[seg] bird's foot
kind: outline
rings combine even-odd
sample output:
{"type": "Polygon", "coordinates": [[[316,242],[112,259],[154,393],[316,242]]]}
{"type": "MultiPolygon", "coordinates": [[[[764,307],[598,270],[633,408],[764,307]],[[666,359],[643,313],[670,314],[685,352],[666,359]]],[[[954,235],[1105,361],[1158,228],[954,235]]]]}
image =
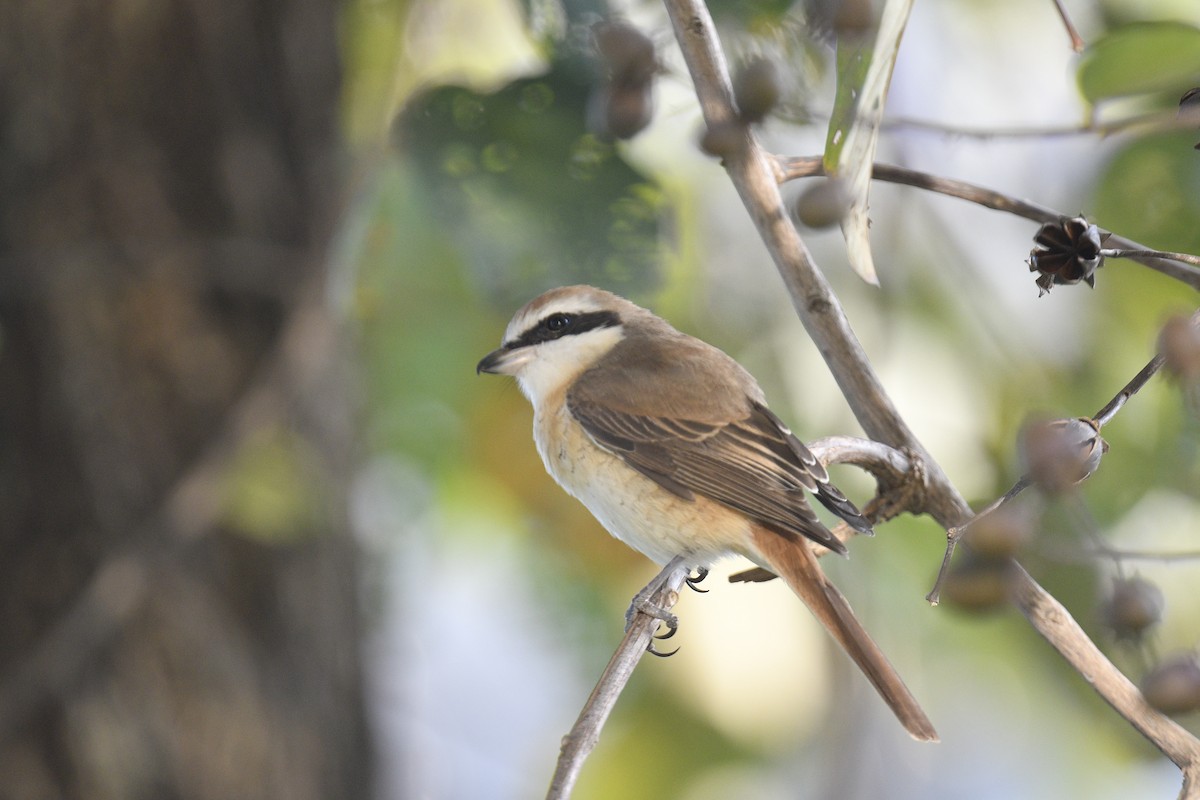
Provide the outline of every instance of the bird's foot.
{"type": "Polygon", "coordinates": [[[694,591],[698,593],[706,593],[710,590],[699,588],[699,584],[705,580],[709,573],[708,568],[702,566],[696,568],[696,572],[694,578],[690,573],[688,578],[685,579],[685,583],[694,591]]]}
{"type": "MultiPolygon", "coordinates": [[[[682,557],[677,557],[670,562],[659,574],[634,596],[626,613],[626,631],[631,626],[637,614],[643,614],[659,621],[666,630],[654,636],[655,640],[665,640],[675,635],[679,626],[678,617],[654,600],[662,592],[682,564],[682,557]]],[[[652,639],[647,648],[648,652],[657,656],[664,657],[674,654],[677,650],[664,653],[656,650],[652,639]]],[[[691,585],[693,580],[698,583],[708,571],[700,569],[696,578],[684,579],[691,585]]],[[[674,596],[667,601],[673,605],[674,596]]]]}

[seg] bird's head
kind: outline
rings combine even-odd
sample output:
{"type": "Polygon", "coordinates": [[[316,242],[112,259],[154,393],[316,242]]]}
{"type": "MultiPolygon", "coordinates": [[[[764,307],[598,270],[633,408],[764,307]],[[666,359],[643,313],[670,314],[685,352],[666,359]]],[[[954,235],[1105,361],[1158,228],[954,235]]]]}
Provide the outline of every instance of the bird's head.
{"type": "Polygon", "coordinates": [[[542,400],[567,386],[580,374],[594,365],[626,337],[628,323],[649,313],[617,295],[589,286],[579,285],[553,289],[530,301],[515,314],[506,329],[501,347],[485,356],[477,366],[477,373],[505,374],[515,376],[523,392],[536,407],[542,400]]]}

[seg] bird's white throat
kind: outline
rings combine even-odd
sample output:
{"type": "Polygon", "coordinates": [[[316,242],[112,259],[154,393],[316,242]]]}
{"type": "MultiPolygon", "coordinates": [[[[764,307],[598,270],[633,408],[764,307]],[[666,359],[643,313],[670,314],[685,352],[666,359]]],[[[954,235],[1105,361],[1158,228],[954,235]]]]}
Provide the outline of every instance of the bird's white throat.
{"type": "Polygon", "coordinates": [[[515,375],[522,391],[536,409],[548,398],[564,390],[576,377],[599,361],[626,336],[622,325],[593,330],[536,345],[532,354],[515,375]]]}

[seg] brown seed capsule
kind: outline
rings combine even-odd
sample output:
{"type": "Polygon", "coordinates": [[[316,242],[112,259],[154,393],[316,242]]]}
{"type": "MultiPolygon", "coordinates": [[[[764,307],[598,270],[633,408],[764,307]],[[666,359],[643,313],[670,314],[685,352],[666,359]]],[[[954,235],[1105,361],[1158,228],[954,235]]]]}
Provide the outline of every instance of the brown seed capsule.
{"type": "Polygon", "coordinates": [[[1088,418],[1078,418],[1036,422],[1029,424],[1022,430],[1018,444],[1026,472],[1037,486],[1048,493],[1061,493],[1090,476],[1099,466],[1102,456],[1108,449],[1107,443],[1100,437],[1097,422],[1088,418]]]}
{"type": "Polygon", "coordinates": [[[772,60],[760,56],[744,64],[737,72],[733,80],[733,90],[740,118],[747,123],[756,123],[765,118],[777,104],[782,93],[782,79],[778,68],[772,60]]]}
{"type": "Polygon", "coordinates": [[[639,133],[649,125],[653,116],[653,97],[651,84],[637,85],[608,84],[594,91],[589,100],[588,117],[588,128],[602,140],[629,139],[639,133]]]}
{"type": "Polygon", "coordinates": [[[746,127],[742,124],[735,121],[705,128],[699,140],[699,145],[702,151],[710,155],[723,159],[730,157],[742,147],[746,140],[746,127]]]}
{"type": "Polygon", "coordinates": [[[651,39],[629,23],[621,20],[599,22],[593,26],[592,31],[596,51],[604,61],[609,80],[614,84],[650,83],[658,69],[655,47],[651,39]]]}
{"type": "Polygon", "coordinates": [[[1194,653],[1184,653],[1172,657],[1162,662],[1143,677],[1140,688],[1147,702],[1153,707],[1166,714],[1175,715],[1200,710],[1200,666],[1194,653]]]}
{"type": "Polygon", "coordinates": [[[1161,620],[1165,602],[1161,589],[1151,582],[1139,577],[1114,580],[1111,590],[1101,605],[1101,617],[1118,639],[1137,639],[1148,629],[1161,620]]]}
{"type": "Polygon", "coordinates": [[[973,613],[985,613],[998,610],[1006,606],[1009,602],[1012,571],[1012,561],[982,558],[967,553],[951,566],[945,575],[941,587],[941,599],[949,605],[973,613]]]}
{"type": "Polygon", "coordinates": [[[1200,329],[1186,316],[1175,316],[1168,320],[1161,330],[1158,341],[1158,352],[1163,356],[1166,369],[1173,375],[1181,379],[1189,381],[1200,378],[1200,329]]]}
{"type": "Polygon", "coordinates": [[[833,20],[833,27],[839,37],[862,37],[874,30],[877,24],[874,8],[870,0],[841,0],[837,4],[837,8],[833,20]]]}
{"type": "Polygon", "coordinates": [[[849,210],[851,203],[850,193],[843,180],[836,178],[827,178],[818,180],[808,187],[795,201],[794,208],[797,219],[806,227],[816,230],[831,227],[838,224],[849,210]]]}
{"type": "Polygon", "coordinates": [[[1014,557],[1032,537],[1033,528],[1027,513],[1007,505],[973,521],[967,531],[965,541],[976,554],[982,558],[1001,559],[1014,557]]]}

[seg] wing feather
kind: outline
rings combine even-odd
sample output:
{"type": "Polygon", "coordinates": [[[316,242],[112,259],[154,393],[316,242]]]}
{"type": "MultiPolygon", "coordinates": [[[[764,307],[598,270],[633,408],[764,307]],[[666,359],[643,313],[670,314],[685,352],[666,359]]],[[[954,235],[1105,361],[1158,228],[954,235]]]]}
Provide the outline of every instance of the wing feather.
{"type": "Polygon", "coordinates": [[[830,481],[824,467],[765,404],[761,390],[751,376],[724,353],[696,339],[676,333],[667,346],[659,336],[623,340],[609,356],[579,377],[567,394],[567,406],[597,444],[620,456],[629,466],[686,500],[698,493],[740,511],[785,537],[805,536],[841,553],[846,549],[817,518],[807,501],[806,490],[861,532],[870,532],[870,524],[830,481]]]}
{"type": "Polygon", "coordinates": [[[870,526],[829,482],[824,469],[804,447],[808,459],[798,456],[786,433],[777,426],[763,405],[754,404],[747,418],[723,425],[628,414],[600,406],[568,393],[569,409],[596,442],[618,454],[626,463],[675,494],[691,500],[691,493],[698,493],[736,509],[779,533],[805,536],[841,553],[846,549],[817,518],[805,498],[805,490],[815,492],[820,500],[831,493],[852,513],[855,527],[870,526]]]}

